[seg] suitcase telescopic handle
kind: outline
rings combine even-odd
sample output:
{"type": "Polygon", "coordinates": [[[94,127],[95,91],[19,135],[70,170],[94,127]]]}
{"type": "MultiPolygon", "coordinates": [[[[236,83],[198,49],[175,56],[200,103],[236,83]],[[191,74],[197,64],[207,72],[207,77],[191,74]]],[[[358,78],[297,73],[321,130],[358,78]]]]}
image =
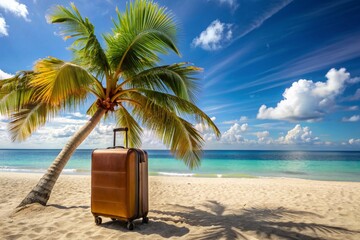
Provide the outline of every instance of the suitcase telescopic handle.
{"type": "Polygon", "coordinates": [[[126,148],[128,148],[128,128],[127,127],[123,128],[117,128],[113,129],[114,134],[113,143],[114,148],[116,145],[116,132],[123,131],[125,131],[125,138],[126,148]]]}

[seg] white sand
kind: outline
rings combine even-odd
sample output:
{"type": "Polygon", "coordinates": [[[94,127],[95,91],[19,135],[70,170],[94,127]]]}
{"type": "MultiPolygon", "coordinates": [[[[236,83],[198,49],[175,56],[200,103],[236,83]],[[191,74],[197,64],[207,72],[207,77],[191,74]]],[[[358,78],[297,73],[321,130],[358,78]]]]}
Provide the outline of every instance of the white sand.
{"type": "Polygon", "coordinates": [[[134,231],[130,231],[125,228],[125,223],[104,218],[102,225],[96,227],[90,208],[90,176],[84,176],[62,175],[55,187],[47,207],[33,205],[18,213],[11,214],[13,210],[22,199],[37,182],[41,175],[36,174],[0,173],[0,239],[161,239],[166,238],[179,239],[360,239],[360,183],[315,181],[292,179],[237,179],[174,177],[150,177],[150,223],[141,225],[141,221],[136,222],[136,227],[134,231]]]}

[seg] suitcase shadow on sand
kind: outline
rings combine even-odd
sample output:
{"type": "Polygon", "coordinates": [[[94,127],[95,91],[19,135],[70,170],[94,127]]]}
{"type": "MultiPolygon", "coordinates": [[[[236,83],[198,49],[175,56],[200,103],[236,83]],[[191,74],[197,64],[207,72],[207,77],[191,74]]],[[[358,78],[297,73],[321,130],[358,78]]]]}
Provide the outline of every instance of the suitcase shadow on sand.
{"type": "MultiPolygon", "coordinates": [[[[132,232],[137,233],[143,235],[159,235],[164,238],[179,237],[184,236],[190,232],[189,228],[176,226],[174,224],[170,224],[163,221],[154,219],[151,215],[149,224],[142,224],[142,221],[140,219],[134,220],[135,228],[134,230],[128,230],[126,227],[126,221],[115,220],[115,222],[109,218],[103,217],[103,223],[96,227],[101,227],[109,229],[116,230],[123,232],[132,232]]],[[[90,206],[66,206],[55,204],[49,204],[48,207],[52,207],[63,210],[74,209],[90,209],[90,206]]]]}
{"type": "Polygon", "coordinates": [[[126,229],[126,221],[120,221],[118,220],[114,221],[105,219],[106,221],[97,227],[103,227],[109,229],[118,230],[124,232],[134,232],[141,235],[159,235],[164,238],[180,237],[184,236],[189,233],[189,229],[185,227],[181,227],[161,221],[152,219],[150,215],[150,222],[147,224],[142,224],[140,220],[134,220],[135,226],[135,230],[130,230],[126,229]]]}
{"type": "Polygon", "coordinates": [[[292,209],[278,208],[274,209],[254,208],[227,211],[224,205],[215,201],[208,201],[199,208],[177,205],[167,205],[168,210],[152,210],[153,220],[189,225],[196,228],[205,228],[206,230],[200,235],[191,232],[185,237],[188,239],[253,239],[255,235],[261,239],[283,238],[288,239],[295,239],[324,240],[336,236],[340,239],[344,239],[355,234],[360,234],[360,231],[346,229],[346,228],[315,223],[315,219],[320,219],[323,217],[311,212],[291,210],[292,209]]]}

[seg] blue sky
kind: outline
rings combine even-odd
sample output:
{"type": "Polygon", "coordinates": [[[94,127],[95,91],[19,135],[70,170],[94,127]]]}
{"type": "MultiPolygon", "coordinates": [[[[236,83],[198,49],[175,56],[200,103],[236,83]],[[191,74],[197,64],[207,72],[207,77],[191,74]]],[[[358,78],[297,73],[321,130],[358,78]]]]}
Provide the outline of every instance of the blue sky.
{"type": "MultiPolygon", "coordinates": [[[[199,130],[203,132],[207,149],[261,149],[360,150],[360,14],[360,3],[356,0],[329,1],[271,0],[181,0],[167,1],[156,1],[166,7],[173,13],[180,26],[178,45],[182,54],[181,58],[175,55],[163,56],[162,64],[187,61],[205,69],[200,75],[201,87],[197,103],[215,121],[222,133],[222,138],[218,141],[204,126],[196,125],[199,130]]],[[[0,79],[8,77],[20,70],[31,69],[36,59],[51,56],[71,61],[71,53],[65,49],[71,44],[61,38],[58,26],[47,24],[45,17],[51,7],[57,4],[69,6],[69,1],[21,0],[0,0],[0,79]]],[[[7,134],[6,117],[0,115],[0,148],[61,148],[66,141],[88,118],[83,107],[72,113],[64,113],[37,131],[33,136],[23,143],[11,143],[7,134]]],[[[111,18],[115,16],[115,8],[124,11],[126,1],[114,0],[73,1],[83,15],[88,17],[95,27],[100,40],[102,33],[109,32],[112,26],[111,18]]],[[[100,124],[83,144],[82,148],[104,147],[111,144],[111,131],[114,126],[112,120],[100,124]]],[[[149,149],[164,148],[145,128],[142,147],[149,149]]]]}

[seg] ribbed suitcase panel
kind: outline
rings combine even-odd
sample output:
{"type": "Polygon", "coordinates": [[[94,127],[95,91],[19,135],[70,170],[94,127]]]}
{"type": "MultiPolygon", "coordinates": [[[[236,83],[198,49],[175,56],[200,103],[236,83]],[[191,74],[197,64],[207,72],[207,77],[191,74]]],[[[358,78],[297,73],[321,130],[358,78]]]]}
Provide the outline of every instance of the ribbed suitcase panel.
{"type": "Polygon", "coordinates": [[[92,174],[92,180],[91,178],[92,183],[92,187],[105,187],[122,188],[126,188],[127,181],[126,176],[127,178],[127,173],[125,172],[118,172],[98,171],[93,171],[92,174]]]}
{"type": "Polygon", "coordinates": [[[92,176],[91,185],[91,211],[96,216],[107,216],[132,220],[137,217],[146,216],[148,211],[148,182],[147,155],[145,152],[119,148],[117,149],[102,149],[94,150],[92,156],[92,168],[91,172],[92,176]],[[139,154],[144,155],[144,162],[139,164],[139,154]]]}

